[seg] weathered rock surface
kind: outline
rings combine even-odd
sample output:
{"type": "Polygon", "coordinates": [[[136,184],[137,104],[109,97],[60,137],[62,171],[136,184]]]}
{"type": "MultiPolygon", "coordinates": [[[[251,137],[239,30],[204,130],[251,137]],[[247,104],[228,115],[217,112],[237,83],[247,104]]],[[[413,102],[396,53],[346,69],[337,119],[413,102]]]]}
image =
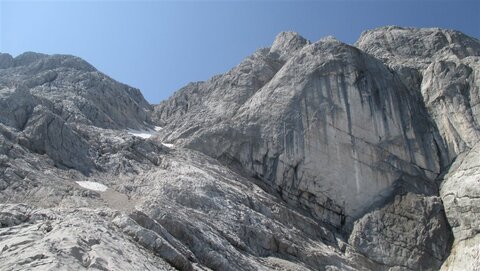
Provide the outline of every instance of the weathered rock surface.
{"type": "Polygon", "coordinates": [[[81,129],[79,125],[95,126],[101,128],[124,128],[138,129],[151,127],[149,114],[150,106],[144,99],[139,91],[115,81],[102,74],[86,62],[73,56],[59,55],[50,56],[36,53],[25,53],[15,58],[3,54],[1,60],[3,69],[0,69],[0,121],[5,125],[13,128],[12,133],[19,133],[17,139],[18,143],[39,154],[46,154],[59,166],[76,169],[87,174],[96,168],[93,161],[97,155],[98,149],[91,149],[84,136],[79,135],[81,129]]]}
{"type": "MultiPolygon", "coordinates": [[[[385,205],[388,199],[398,195],[394,187],[408,178],[413,178],[422,186],[430,184],[447,162],[437,154],[447,152],[440,136],[423,105],[421,93],[406,86],[399,77],[380,61],[355,48],[328,37],[313,44],[290,41],[291,33],[281,33],[265,57],[275,60],[273,48],[284,48],[293,45],[289,58],[280,58],[281,68],[262,86],[244,85],[234,93],[249,93],[241,105],[224,97],[225,86],[218,83],[235,75],[256,78],[256,73],[235,68],[225,75],[213,78],[209,81],[195,84],[198,94],[207,88],[208,100],[191,100],[188,107],[169,115],[178,97],[188,96],[189,88],[181,90],[170,100],[159,105],[155,110],[161,113],[161,122],[167,124],[162,131],[162,140],[171,141],[203,152],[260,180],[260,185],[280,197],[290,205],[304,210],[321,222],[331,225],[339,231],[350,231],[355,220],[361,218],[371,220],[367,214],[373,210],[371,216],[376,217],[377,213],[392,212],[392,226],[401,221],[402,213],[396,213],[385,205]],[[222,110],[216,109],[221,104],[222,110]]],[[[388,256],[376,262],[389,266],[405,266],[415,269],[440,265],[449,248],[450,234],[434,184],[426,191],[418,192],[414,198],[396,204],[410,210],[412,217],[421,217],[426,214],[437,222],[409,235],[409,246],[393,242],[392,233],[371,232],[372,243],[381,242],[390,244],[391,249],[382,250],[388,256]],[[403,263],[407,254],[418,254],[418,245],[425,256],[419,255],[407,265],[403,263]],[[391,256],[401,249],[407,251],[395,261],[391,256]],[[436,255],[436,260],[422,262],[426,255],[436,255]],[[442,244],[426,245],[434,240],[442,244]],[[432,231],[438,236],[431,239],[432,231]]],[[[363,242],[352,241],[354,246],[365,247],[363,242]]],[[[369,226],[361,224],[356,230],[369,226]]],[[[371,252],[361,251],[371,256],[371,252]]]]}
{"type": "Polygon", "coordinates": [[[425,68],[435,60],[444,60],[449,58],[458,59],[463,59],[480,55],[480,46],[477,39],[466,35],[458,31],[436,28],[410,28],[394,26],[387,26],[363,32],[360,37],[355,46],[372,55],[394,66],[403,66],[415,68],[425,68]]]}
{"type": "Polygon", "coordinates": [[[445,176],[441,178],[440,195],[455,239],[450,256],[441,268],[447,270],[475,270],[479,263],[480,244],[476,225],[480,225],[478,214],[479,202],[474,199],[478,196],[478,175],[475,170],[478,165],[478,144],[480,136],[479,115],[480,42],[457,31],[438,29],[417,29],[391,27],[364,32],[356,45],[363,50],[383,60],[396,71],[409,88],[421,92],[425,105],[439,132],[446,147],[445,152],[438,155],[448,163],[454,161],[450,168],[444,166],[445,176]]]}
{"type": "MultiPolygon", "coordinates": [[[[215,78],[196,86],[210,90],[207,102],[192,103],[183,114],[170,114],[164,131],[164,140],[177,140],[184,145],[201,151],[217,158],[240,164],[243,169],[263,180],[269,188],[282,194],[285,200],[302,201],[313,214],[341,228],[342,220],[350,220],[363,212],[381,191],[387,190],[399,176],[398,171],[420,176],[433,176],[439,172],[440,166],[436,154],[439,150],[435,143],[434,131],[430,130],[427,114],[417,103],[416,93],[409,93],[395,76],[380,62],[352,47],[332,39],[328,39],[306,46],[285,63],[270,80],[262,80],[263,86],[245,85],[234,93],[249,93],[250,99],[243,99],[243,105],[231,101],[222,94],[225,90],[224,85],[218,83],[233,75],[257,78],[254,72],[245,74],[234,69],[224,76],[215,78]]],[[[177,101],[175,97],[156,108],[160,112],[170,112],[171,103],[177,101]]],[[[281,41],[290,42],[284,39],[285,34],[280,34],[274,44],[278,48],[281,41]]],[[[176,95],[181,96],[187,89],[176,95]]],[[[270,51],[267,57],[272,58],[270,51]]]]}
{"type": "Polygon", "coordinates": [[[67,269],[82,270],[175,270],[166,262],[149,251],[129,240],[129,236],[118,230],[112,222],[112,217],[120,215],[109,210],[75,209],[38,209],[23,205],[2,205],[0,207],[0,242],[1,252],[0,270],[63,270],[67,269]]]}
{"type": "Polygon", "coordinates": [[[0,270],[62,270],[66,269],[137,270],[436,270],[476,270],[480,256],[479,217],[479,101],[480,43],[475,39],[451,30],[386,27],[364,32],[354,47],[328,37],[313,43],[292,32],[279,33],[271,48],[260,49],[230,71],[204,82],[191,83],[157,106],[150,106],[137,90],[112,80],[81,59],[72,56],[26,53],[14,58],[7,54],[0,55],[0,270]],[[128,129],[144,130],[157,135],[142,139],[128,133],[128,129]],[[152,130],[154,124],[162,127],[157,133],[152,130]]]}
{"type": "Polygon", "coordinates": [[[479,133],[479,92],[479,79],[480,42],[457,31],[434,28],[424,29],[418,29],[395,27],[387,27],[364,32],[356,44],[361,49],[385,61],[402,79],[412,90],[421,92],[425,105],[429,112],[445,142],[448,149],[446,155],[451,162],[460,153],[472,147],[478,141],[479,133]]]}
{"type": "Polygon", "coordinates": [[[418,179],[407,180],[408,184],[398,184],[390,199],[385,202],[383,207],[368,213],[357,221],[350,236],[349,243],[359,252],[373,260],[391,266],[401,267],[410,270],[427,270],[441,265],[450,248],[451,239],[444,212],[440,197],[435,195],[431,187],[418,187],[418,179]]]}
{"type": "MultiPolygon", "coordinates": [[[[0,70],[0,87],[2,91],[2,109],[6,112],[19,112],[14,114],[21,115],[24,119],[32,113],[32,105],[42,105],[68,122],[82,123],[104,128],[144,128],[150,123],[149,118],[150,105],[144,99],[139,90],[117,82],[96,70],[93,66],[77,57],[65,55],[47,55],[29,52],[13,58],[13,65],[8,63],[9,56],[3,56],[0,60],[4,68],[0,70]]],[[[10,123],[16,121],[14,127],[20,130],[22,123],[10,118],[3,120],[7,115],[2,114],[2,122],[9,121],[10,123]]]]}
{"type": "Polygon", "coordinates": [[[442,267],[442,270],[475,270],[480,264],[480,161],[480,144],[477,143],[471,150],[460,155],[453,164],[444,178],[440,190],[440,195],[444,204],[447,217],[452,229],[455,240],[449,257],[442,267]]]}

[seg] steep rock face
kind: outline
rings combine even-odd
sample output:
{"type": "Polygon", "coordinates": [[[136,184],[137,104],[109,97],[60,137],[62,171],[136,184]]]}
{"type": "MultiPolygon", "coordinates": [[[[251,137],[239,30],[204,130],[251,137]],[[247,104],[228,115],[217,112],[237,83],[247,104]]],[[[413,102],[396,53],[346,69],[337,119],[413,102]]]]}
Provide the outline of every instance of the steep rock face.
{"type": "Polygon", "coordinates": [[[454,161],[452,166],[444,168],[445,176],[439,180],[441,184],[440,195],[443,201],[449,224],[451,225],[455,239],[451,253],[441,269],[448,270],[473,270],[478,264],[480,247],[478,231],[475,226],[479,224],[478,212],[479,204],[475,199],[478,195],[477,186],[478,142],[480,137],[479,112],[480,45],[479,41],[456,31],[437,29],[417,29],[390,27],[364,32],[356,46],[382,59],[396,71],[409,88],[422,94],[425,105],[436,125],[446,147],[445,152],[439,155],[448,162],[454,161]]]}
{"type": "Polygon", "coordinates": [[[475,270],[480,263],[480,169],[480,144],[477,143],[470,151],[461,154],[452,165],[442,181],[440,192],[441,197],[445,206],[445,211],[451,226],[455,240],[449,257],[443,265],[441,270],[475,270]]]}
{"type": "Polygon", "coordinates": [[[434,28],[424,29],[418,29],[394,27],[388,27],[364,32],[355,45],[361,49],[385,61],[402,79],[413,91],[421,91],[426,106],[431,116],[435,122],[445,143],[448,148],[448,152],[444,154],[450,163],[458,154],[473,147],[479,136],[479,96],[478,89],[480,46],[480,42],[474,38],[465,35],[461,32],[434,28]]]}
{"type": "Polygon", "coordinates": [[[441,199],[436,194],[435,183],[426,183],[420,179],[404,177],[403,181],[395,183],[395,189],[390,198],[386,199],[381,208],[377,208],[356,221],[355,225],[349,238],[349,242],[356,251],[377,262],[383,263],[389,266],[395,266],[411,270],[428,270],[441,265],[448,254],[450,248],[451,238],[447,224],[441,199]]]}
{"type": "MultiPolygon", "coordinates": [[[[245,161],[249,153],[237,154],[238,160],[267,181],[272,181],[287,193],[299,194],[305,192],[315,195],[326,195],[342,209],[348,220],[359,215],[381,191],[387,190],[401,172],[412,175],[429,176],[439,171],[439,163],[435,158],[436,148],[432,134],[428,127],[428,121],[422,109],[415,106],[415,96],[407,92],[395,78],[382,64],[353,48],[334,40],[324,40],[306,47],[288,62],[267,85],[256,93],[240,110],[234,120],[238,126],[249,125],[262,127],[265,131],[258,136],[265,147],[258,151],[253,147],[251,156],[258,159],[265,156],[278,162],[272,166],[272,170],[258,167],[254,161],[245,161]]],[[[234,157],[235,151],[226,151],[234,157]]]]}
{"type": "MultiPolygon", "coordinates": [[[[457,155],[467,150],[471,149],[480,137],[480,128],[479,124],[480,112],[479,108],[480,104],[479,86],[478,82],[480,65],[462,61],[440,61],[431,63],[423,73],[421,89],[426,105],[435,121],[442,136],[448,147],[448,155],[453,158],[457,155]]],[[[480,56],[476,58],[476,62],[480,61],[480,56]]]]}
{"type": "MultiPolygon", "coordinates": [[[[318,201],[310,206],[318,216],[334,216],[326,219],[340,228],[342,216],[355,217],[361,213],[381,191],[387,190],[398,177],[399,172],[421,176],[434,176],[439,173],[440,163],[436,157],[435,133],[430,129],[426,112],[418,106],[416,94],[408,91],[382,63],[349,46],[332,39],[326,39],[305,47],[286,62],[273,78],[254,94],[237,110],[232,118],[224,121],[219,116],[215,127],[200,127],[196,122],[198,110],[185,111],[186,116],[182,116],[183,126],[166,125],[166,141],[186,137],[184,144],[215,157],[227,157],[241,164],[242,168],[252,173],[291,200],[318,201]],[[196,132],[190,127],[198,127],[196,132]]],[[[223,96],[209,96],[220,104],[226,102],[223,96]]],[[[207,111],[205,118],[215,118],[215,111],[207,111]]],[[[273,45],[280,47],[279,42],[285,34],[280,34],[273,45]]],[[[178,123],[177,119],[172,114],[171,123],[178,123]]]]}
{"type": "Polygon", "coordinates": [[[13,66],[14,60],[12,56],[8,54],[2,53],[0,53],[0,69],[8,68],[12,66],[13,66]]]}
{"type": "Polygon", "coordinates": [[[23,129],[32,113],[35,106],[38,104],[38,100],[30,93],[26,87],[21,87],[14,89],[2,88],[2,91],[0,93],[0,119],[1,123],[19,130],[23,129]]]}
{"type": "Polygon", "coordinates": [[[89,152],[89,146],[86,141],[58,116],[52,113],[47,109],[42,106],[36,106],[32,113],[32,116],[25,125],[25,129],[21,133],[18,140],[20,144],[25,146],[35,152],[42,154],[47,154],[53,161],[57,162],[59,166],[73,167],[85,173],[89,171],[93,165],[89,152]]]}
{"type": "Polygon", "coordinates": [[[264,189],[278,195],[290,205],[308,212],[316,219],[341,231],[353,230],[350,242],[356,253],[366,255],[381,265],[421,269],[438,268],[449,249],[450,235],[436,187],[431,182],[448,163],[446,147],[423,105],[423,99],[419,91],[410,88],[403,77],[391,70],[380,61],[330,37],[311,44],[291,33],[281,33],[266,56],[277,56],[279,48],[286,52],[280,59],[280,66],[274,75],[259,88],[243,87],[231,93],[249,93],[244,100],[233,102],[218,93],[230,93],[230,87],[217,83],[234,75],[246,76],[236,68],[225,75],[215,77],[206,82],[190,85],[156,108],[156,112],[162,112],[162,124],[166,124],[160,138],[198,150],[258,179],[264,189]],[[416,225],[416,219],[425,215],[434,221],[424,221],[422,229],[410,232],[403,242],[397,242],[393,234],[403,229],[394,227],[403,221],[404,212],[412,217],[406,225],[416,225]],[[194,88],[195,98],[180,112],[175,110],[176,97],[183,96],[185,101],[194,88]],[[407,179],[413,179],[425,188],[398,192],[397,186],[409,186],[407,179]],[[375,225],[385,217],[390,217],[384,232],[375,225]],[[386,244],[381,254],[371,248],[373,243],[386,244]],[[212,110],[212,106],[221,104],[224,111],[212,110]],[[369,232],[367,240],[359,237],[361,232],[369,232]],[[202,89],[210,89],[205,94],[206,100],[202,100],[202,89]],[[402,200],[392,201],[397,195],[402,200]],[[400,250],[403,256],[395,256],[400,250]]]}

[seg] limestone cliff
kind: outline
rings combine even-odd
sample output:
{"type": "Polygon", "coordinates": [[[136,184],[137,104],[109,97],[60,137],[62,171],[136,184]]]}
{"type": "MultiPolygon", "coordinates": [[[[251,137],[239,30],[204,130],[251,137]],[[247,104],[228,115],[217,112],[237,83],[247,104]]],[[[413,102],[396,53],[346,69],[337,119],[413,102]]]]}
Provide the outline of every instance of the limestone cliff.
{"type": "Polygon", "coordinates": [[[269,48],[259,49],[231,70],[206,81],[189,84],[158,105],[149,105],[138,90],[115,81],[77,57],[26,53],[16,57],[0,53],[0,270],[118,269],[141,270],[437,270],[474,270],[480,263],[479,224],[479,104],[480,42],[457,31],[432,28],[424,29],[384,27],[363,32],[355,45],[348,45],[329,36],[313,43],[293,32],[280,33],[269,48]]]}
{"type": "Polygon", "coordinates": [[[480,245],[477,226],[480,222],[476,198],[479,194],[478,187],[478,144],[480,137],[479,114],[480,64],[480,44],[477,39],[469,37],[458,31],[439,29],[417,29],[393,27],[389,27],[364,32],[357,43],[359,48],[382,59],[406,81],[409,88],[422,94],[424,103],[441,136],[446,149],[438,155],[449,162],[442,169],[444,174],[437,179],[440,186],[440,196],[443,201],[449,223],[452,228],[455,239],[451,255],[441,269],[450,270],[474,270],[479,262],[480,245]]]}

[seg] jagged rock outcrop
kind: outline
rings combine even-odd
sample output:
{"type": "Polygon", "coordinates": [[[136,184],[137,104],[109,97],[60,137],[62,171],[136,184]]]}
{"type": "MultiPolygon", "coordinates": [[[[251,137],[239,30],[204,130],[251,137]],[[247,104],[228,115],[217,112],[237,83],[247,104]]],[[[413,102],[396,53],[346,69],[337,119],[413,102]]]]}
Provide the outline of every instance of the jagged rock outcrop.
{"type": "MultiPolygon", "coordinates": [[[[399,217],[403,214],[391,211],[387,203],[389,198],[403,196],[408,198],[396,204],[397,208],[407,208],[415,218],[423,216],[436,217],[438,223],[426,224],[420,238],[422,244],[415,244],[419,234],[412,232],[409,245],[393,242],[391,234],[374,231],[370,236],[376,241],[390,244],[391,249],[383,250],[387,256],[378,262],[387,266],[403,266],[404,255],[393,261],[391,256],[400,250],[410,251],[403,254],[419,254],[416,247],[420,246],[426,255],[436,255],[435,261],[422,262],[421,255],[411,261],[407,267],[413,269],[439,266],[447,253],[450,236],[435,185],[429,185],[447,163],[438,153],[445,153],[445,147],[422,102],[421,93],[408,88],[399,77],[380,61],[351,46],[341,43],[331,37],[312,43],[291,40],[297,36],[283,32],[277,38],[272,48],[284,48],[293,45],[289,58],[280,58],[281,67],[262,87],[245,85],[234,93],[249,93],[243,104],[233,103],[222,94],[224,86],[217,83],[235,74],[247,76],[236,68],[225,75],[213,78],[209,81],[195,84],[200,94],[202,89],[208,89],[208,103],[192,101],[182,112],[162,114],[163,140],[172,141],[205,153],[260,179],[264,188],[279,196],[291,205],[309,212],[313,217],[341,231],[350,232],[356,219],[363,218],[354,227],[356,231],[368,231],[369,221],[386,212],[393,212],[392,217],[399,217]],[[399,195],[394,187],[409,178],[414,178],[428,188],[405,195],[399,195]],[[439,240],[443,244],[426,245],[433,240],[439,240]],[[222,105],[223,111],[209,105],[222,105]],[[430,238],[433,231],[438,238],[430,238]],[[374,211],[373,205],[383,211],[374,211]],[[419,204],[426,208],[413,208],[419,204]],[[222,114],[229,107],[228,113],[222,114]]],[[[178,96],[187,95],[187,88],[156,108],[156,112],[171,112],[178,96]]],[[[275,60],[275,50],[271,49],[266,56],[275,60]]],[[[363,248],[365,244],[354,238],[353,244],[363,248]]],[[[402,220],[392,219],[394,225],[402,220]]],[[[255,77],[256,73],[248,73],[249,77],[255,77]]]]}
{"type": "Polygon", "coordinates": [[[113,269],[118,270],[176,270],[160,257],[155,257],[152,253],[130,241],[128,236],[115,229],[111,220],[120,214],[107,210],[75,209],[39,209],[24,205],[1,205],[0,206],[0,229],[1,239],[0,270],[62,270],[66,269],[84,270],[88,269],[101,270],[113,269]]]}
{"type": "Polygon", "coordinates": [[[1,60],[0,79],[0,121],[19,133],[17,139],[18,143],[39,154],[46,154],[59,166],[76,169],[86,174],[90,173],[96,167],[93,161],[97,155],[97,150],[91,149],[85,138],[80,135],[79,125],[85,125],[103,128],[126,128],[137,129],[151,127],[149,114],[150,106],[144,99],[138,90],[114,81],[98,71],[88,63],[76,57],[64,55],[56,55],[52,56],[28,52],[14,58],[3,53],[1,60]]]}
{"type": "Polygon", "coordinates": [[[35,107],[30,118],[24,126],[25,127],[18,138],[19,144],[26,146],[29,149],[40,154],[47,154],[51,159],[57,163],[57,166],[64,166],[68,168],[75,168],[86,174],[93,166],[89,153],[89,144],[82,138],[62,119],[41,105],[35,107]]]}
{"type": "Polygon", "coordinates": [[[474,270],[478,267],[480,256],[480,162],[480,144],[477,143],[472,149],[459,155],[443,179],[440,189],[440,195],[444,204],[447,217],[452,229],[455,240],[449,257],[443,265],[441,270],[474,270]]]}
{"type": "MultiPolygon", "coordinates": [[[[409,174],[431,176],[438,174],[440,167],[436,154],[439,148],[435,144],[434,131],[429,130],[427,114],[417,103],[416,93],[409,93],[388,69],[380,62],[352,47],[330,38],[305,47],[282,66],[274,76],[261,87],[246,85],[234,93],[255,93],[240,106],[221,95],[225,88],[216,82],[226,80],[221,76],[199,85],[215,91],[209,91],[208,104],[202,102],[191,104],[184,114],[171,114],[165,129],[165,140],[181,139],[186,146],[197,149],[214,157],[227,159],[240,164],[242,168],[262,179],[286,198],[306,197],[305,201],[319,201],[307,208],[317,209],[318,218],[333,216],[325,219],[340,227],[342,216],[355,217],[383,190],[387,189],[398,177],[398,172],[405,172],[409,174]],[[210,103],[214,105],[224,104],[221,111],[211,107],[210,103]],[[360,186],[369,187],[363,190],[360,186]]],[[[280,34],[274,44],[281,48],[288,45],[278,45],[283,41],[296,47],[298,43],[284,38],[285,34],[280,34]]],[[[171,111],[171,105],[167,102],[157,107],[160,112],[171,111]]],[[[237,73],[246,76],[234,69],[224,77],[237,73]]],[[[256,77],[255,73],[249,73],[249,77],[256,77]]],[[[176,96],[170,100],[176,102],[176,96]]]]}
{"type": "Polygon", "coordinates": [[[418,29],[394,27],[389,27],[364,32],[356,45],[360,48],[383,60],[402,77],[407,86],[421,93],[426,107],[443,140],[446,150],[438,155],[449,163],[454,161],[452,166],[443,168],[445,176],[440,178],[440,193],[455,239],[450,256],[441,269],[447,270],[472,270],[480,263],[479,258],[480,244],[475,227],[480,221],[477,214],[478,204],[474,199],[478,195],[475,169],[478,163],[478,142],[480,137],[479,114],[480,42],[457,31],[440,29],[418,29]]]}
{"type": "Polygon", "coordinates": [[[385,61],[392,69],[396,70],[399,75],[413,91],[420,91],[431,117],[435,122],[448,148],[447,155],[450,163],[459,154],[472,147],[478,140],[479,132],[478,127],[479,109],[478,78],[480,54],[480,45],[479,41],[460,32],[435,28],[421,29],[394,27],[388,27],[364,32],[355,45],[361,49],[385,61]]]}
{"type": "Polygon", "coordinates": [[[29,52],[13,58],[13,63],[6,55],[0,59],[0,66],[5,68],[0,69],[0,86],[4,96],[1,101],[2,109],[6,112],[22,111],[22,114],[27,115],[32,113],[32,95],[36,105],[41,104],[68,122],[82,123],[104,128],[144,128],[150,124],[149,117],[150,106],[144,99],[139,90],[117,82],[99,72],[87,62],[76,57],[65,55],[47,55],[29,52]],[[17,95],[18,91],[22,92],[17,95]]]}
{"type": "Polygon", "coordinates": [[[410,28],[394,26],[387,26],[363,32],[358,40],[355,44],[355,46],[393,66],[405,66],[415,68],[427,68],[434,60],[459,59],[480,56],[480,48],[477,39],[466,35],[458,31],[436,28],[410,28]]]}
{"type": "Polygon", "coordinates": [[[356,221],[348,242],[359,252],[377,262],[384,263],[390,266],[396,266],[411,270],[428,270],[441,265],[447,254],[450,247],[451,237],[447,224],[441,199],[436,194],[435,183],[425,184],[423,180],[414,178],[403,180],[395,184],[395,190],[382,206],[356,221]]]}
{"type": "Polygon", "coordinates": [[[13,66],[14,60],[12,56],[8,54],[2,53],[0,53],[0,69],[4,69],[13,66]]]}
{"type": "Polygon", "coordinates": [[[478,171],[479,135],[478,117],[480,45],[478,41],[455,30],[385,27],[364,32],[355,46],[347,45],[330,36],[313,43],[293,32],[280,32],[270,48],[259,49],[230,71],[204,82],[191,83],[157,106],[148,105],[138,90],[112,80],[81,59],[72,56],[26,53],[16,57],[0,53],[0,269],[15,270],[34,269],[223,270],[439,270],[473,270],[479,263],[478,171]],[[144,130],[141,138],[128,129],[144,130]]]}

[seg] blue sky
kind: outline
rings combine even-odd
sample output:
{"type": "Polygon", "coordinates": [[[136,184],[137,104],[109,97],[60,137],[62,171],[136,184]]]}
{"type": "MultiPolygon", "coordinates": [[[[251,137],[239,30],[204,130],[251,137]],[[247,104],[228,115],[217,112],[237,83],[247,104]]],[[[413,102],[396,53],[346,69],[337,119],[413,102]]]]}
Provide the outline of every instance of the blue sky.
{"type": "Polygon", "coordinates": [[[117,80],[139,88],[150,103],[157,103],[171,95],[174,91],[191,81],[205,80],[216,74],[226,72],[258,48],[270,46],[278,32],[292,30],[313,41],[327,35],[332,35],[347,43],[353,43],[364,30],[386,25],[395,25],[421,27],[440,27],[460,30],[474,37],[480,38],[480,1],[428,1],[424,0],[410,1],[362,1],[358,0],[346,1],[195,1],[85,1],[81,2],[67,1],[0,1],[0,51],[16,55],[26,51],[72,54],[83,58],[105,73],[117,80]]]}

